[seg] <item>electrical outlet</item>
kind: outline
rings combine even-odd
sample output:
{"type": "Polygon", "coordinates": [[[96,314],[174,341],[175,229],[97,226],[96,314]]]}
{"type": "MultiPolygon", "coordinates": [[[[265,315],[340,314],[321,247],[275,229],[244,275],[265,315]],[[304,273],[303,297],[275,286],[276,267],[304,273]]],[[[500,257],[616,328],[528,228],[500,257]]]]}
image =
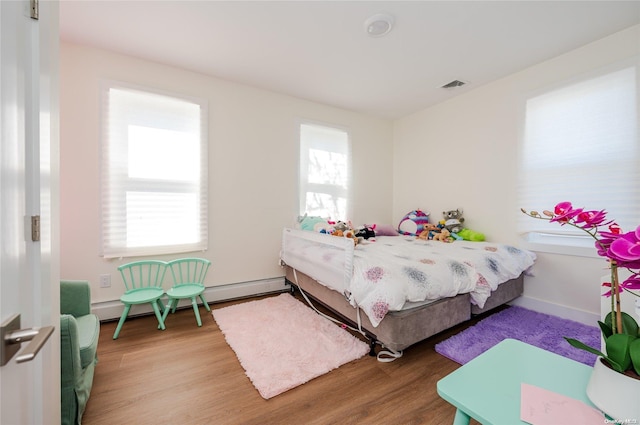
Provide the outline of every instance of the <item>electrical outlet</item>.
{"type": "Polygon", "coordinates": [[[104,274],[100,276],[100,287],[103,288],[107,288],[111,286],[111,275],[109,274],[104,274]]]}

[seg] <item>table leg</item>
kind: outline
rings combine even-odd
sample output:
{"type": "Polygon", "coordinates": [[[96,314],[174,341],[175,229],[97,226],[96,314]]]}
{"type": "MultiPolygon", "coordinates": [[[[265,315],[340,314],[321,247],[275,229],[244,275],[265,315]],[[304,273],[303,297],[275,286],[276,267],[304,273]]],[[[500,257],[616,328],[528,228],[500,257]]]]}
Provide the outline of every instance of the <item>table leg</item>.
{"type": "Polygon", "coordinates": [[[469,425],[470,421],[470,416],[465,413],[459,409],[456,409],[456,413],[454,417],[453,424],[454,425],[469,425]]]}

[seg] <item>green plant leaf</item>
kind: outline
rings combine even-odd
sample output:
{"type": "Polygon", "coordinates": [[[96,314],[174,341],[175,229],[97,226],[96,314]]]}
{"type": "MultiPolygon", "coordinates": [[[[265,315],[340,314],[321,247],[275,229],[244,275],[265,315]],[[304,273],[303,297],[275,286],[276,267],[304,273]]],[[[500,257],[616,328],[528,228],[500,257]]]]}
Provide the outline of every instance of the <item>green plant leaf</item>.
{"type": "Polygon", "coordinates": [[[564,337],[565,340],[572,346],[576,348],[581,349],[588,352],[596,355],[602,357],[607,360],[607,361],[615,371],[622,372],[625,370],[620,364],[613,359],[598,350],[591,347],[577,340],[572,338],[564,337]]]}
{"type": "Polygon", "coordinates": [[[621,313],[623,324],[623,332],[629,335],[636,336],[637,338],[638,334],[639,328],[638,324],[632,316],[624,312],[621,313]]]}
{"type": "Polygon", "coordinates": [[[607,324],[601,321],[598,321],[598,324],[601,330],[602,334],[604,338],[605,339],[612,335],[613,333],[612,334],[611,323],[607,324]]]}
{"type": "Polygon", "coordinates": [[[601,352],[573,338],[564,337],[565,340],[572,346],[602,357],[606,358],[607,356],[601,352]]]}
{"type": "Polygon", "coordinates": [[[637,338],[631,342],[629,349],[631,359],[633,367],[636,373],[640,376],[640,338],[637,338]]]}
{"type": "Polygon", "coordinates": [[[612,367],[619,372],[622,372],[630,368],[631,364],[631,358],[629,352],[629,347],[632,341],[636,339],[636,337],[628,334],[615,334],[606,339],[605,343],[608,360],[611,360],[617,364],[622,369],[618,370],[612,363],[612,367]]]}
{"type": "MultiPolygon", "coordinates": [[[[635,336],[638,336],[639,332],[639,327],[637,323],[634,318],[625,312],[621,312],[622,324],[622,333],[635,336]]],[[[609,329],[608,333],[611,334],[612,318],[612,314],[610,311],[605,318],[604,323],[609,329]]],[[[601,328],[604,334],[604,329],[601,324],[601,328]]],[[[605,338],[609,337],[605,335],[605,338]]]]}

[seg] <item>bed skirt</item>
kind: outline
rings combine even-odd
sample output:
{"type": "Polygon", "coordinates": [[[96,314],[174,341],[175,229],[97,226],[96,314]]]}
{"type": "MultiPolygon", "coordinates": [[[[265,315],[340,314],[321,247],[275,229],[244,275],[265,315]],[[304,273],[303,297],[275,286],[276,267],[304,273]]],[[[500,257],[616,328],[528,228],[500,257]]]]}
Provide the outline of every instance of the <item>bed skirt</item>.
{"type": "Polygon", "coordinates": [[[349,324],[357,327],[359,319],[361,329],[371,338],[377,341],[385,347],[394,351],[400,351],[418,342],[470,319],[473,314],[480,314],[510,301],[521,295],[523,290],[523,275],[499,285],[498,289],[492,293],[482,310],[471,304],[469,294],[461,294],[454,297],[446,298],[424,305],[400,311],[389,312],[377,327],[373,326],[366,315],[361,312],[358,319],[357,310],[347,301],[343,295],[317,282],[305,274],[298,271],[294,272],[290,266],[285,266],[286,272],[285,278],[292,285],[300,288],[311,297],[326,308],[339,315],[349,324]]]}

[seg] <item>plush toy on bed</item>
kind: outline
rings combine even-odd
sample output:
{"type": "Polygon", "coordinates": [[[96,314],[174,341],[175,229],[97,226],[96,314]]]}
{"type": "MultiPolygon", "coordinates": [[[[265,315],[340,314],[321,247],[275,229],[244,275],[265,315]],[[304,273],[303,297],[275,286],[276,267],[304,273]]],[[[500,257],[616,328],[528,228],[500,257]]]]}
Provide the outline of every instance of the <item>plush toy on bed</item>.
{"type": "Polygon", "coordinates": [[[346,223],[342,221],[332,221],[327,221],[327,226],[319,230],[320,233],[333,235],[338,236],[343,236],[343,233],[348,227],[346,223]]]}
{"type": "Polygon", "coordinates": [[[462,210],[458,209],[455,210],[443,211],[443,216],[445,221],[444,226],[449,232],[454,233],[459,233],[463,228],[462,223],[464,222],[464,218],[462,216],[462,210]]]}
{"type": "Polygon", "coordinates": [[[428,223],[424,225],[424,229],[418,234],[417,238],[426,240],[430,240],[434,238],[434,234],[435,235],[441,231],[442,227],[441,225],[437,225],[432,223],[428,223]]]}
{"type": "Polygon", "coordinates": [[[472,241],[477,241],[475,242],[484,241],[486,236],[482,233],[474,231],[470,229],[464,228],[458,234],[458,236],[462,238],[463,240],[472,241]]]}
{"type": "Polygon", "coordinates": [[[444,227],[451,232],[451,236],[456,239],[461,239],[469,241],[485,241],[485,235],[462,226],[464,220],[461,209],[455,209],[457,210],[443,211],[444,221],[444,227]]]}
{"type": "Polygon", "coordinates": [[[370,239],[375,240],[376,232],[375,234],[375,229],[376,225],[374,224],[375,225],[371,226],[364,225],[357,229],[355,235],[360,241],[364,240],[368,240],[370,239]]]}
{"type": "Polygon", "coordinates": [[[355,230],[349,228],[342,232],[343,233],[343,237],[348,238],[353,240],[354,244],[355,245],[357,245],[359,243],[359,239],[356,235],[356,234],[355,230]]]}
{"type": "Polygon", "coordinates": [[[299,226],[301,230],[305,230],[309,231],[320,232],[326,231],[330,226],[327,220],[321,217],[317,216],[309,216],[306,214],[303,216],[298,217],[299,226]]]}
{"type": "Polygon", "coordinates": [[[440,232],[434,234],[432,240],[436,241],[449,242],[453,242],[453,237],[452,239],[451,234],[446,228],[442,228],[440,232]]]}
{"type": "Polygon", "coordinates": [[[351,228],[346,222],[342,221],[337,221],[334,223],[329,222],[331,223],[334,230],[335,231],[340,231],[344,233],[347,230],[351,228]]]}
{"type": "Polygon", "coordinates": [[[360,241],[356,235],[356,230],[352,229],[351,222],[335,221],[337,222],[328,221],[329,227],[320,230],[320,233],[328,234],[333,236],[342,237],[348,238],[353,240],[356,245],[360,241]]]}
{"type": "Polygon", "coordinates": [[[418,236],[424,229],[425,224],[429,223],[429,214],[417,209],[406,214],[401,220],[398,225],[398,232],[403,235],[418,236]]]}

